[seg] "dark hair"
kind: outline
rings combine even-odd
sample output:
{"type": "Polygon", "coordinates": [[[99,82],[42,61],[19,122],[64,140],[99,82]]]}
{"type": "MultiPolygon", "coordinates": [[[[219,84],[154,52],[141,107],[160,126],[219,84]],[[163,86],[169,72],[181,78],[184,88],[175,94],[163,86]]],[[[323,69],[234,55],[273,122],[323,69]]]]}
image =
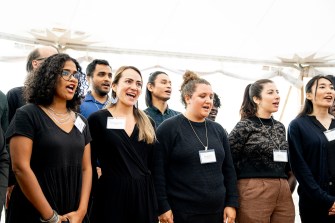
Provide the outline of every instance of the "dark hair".
{"type": "MultiPolygon", "coordinates": [[[[155,83],[154,83],[158,75],[163,74],[168,75],[165,72],[161,71],[156,71],[152,73],[149,76],[147,84],[149,84],[149,83],[153,85],[154,87],[155,85],[155,83]]],[[[151,93],[148,89],[148,85],[146,88],[145,101],[147,107],[151,107],[153,106],[152,103],[152,97],[151,93]]]]}
{"type": "MultiPolygon", "coordinates": [[[[316,86],[315,94],[316,96],[319,79],[323,78],[328,80],[334,85],[333,79],[332,75],[326,75],[328,76],[322,75],[316,75],[318,76],[314,76],[311,80],[309,80],[305,87],[305,93],[311,93],[312,91],[312,87],[314,84],[315,82],[316,86]]],[[[313,105],[311,100],[308,100],[305,96],[305,99],[303,107],[301,111],[297,116],[298,117],[305,116],[303,115],[311,114],[313,111],[313,105]]]]}
{"type": "Polygon", "coordinates": [[[184,81],[183,82],[180,89],[181,93],[181,98],[182,102],[186,108],[186,105],[185,96],[192,96],[196,89],[197,84],[203,84],[210,85],[210,83],[206,80],[202,78],[200,78],[197,74],[192,71],[187,70],[183,76],[184,81]]]}
{"type": "MultiPolygon", "coordinates": [[[[72,61],[76,64],[77,71],[81,73],[81,67],[77,61],[66,54],[56,54],[49,57],[44,61],[40,67],[26,77],[24,92],[24,96],[27,102],[36,104],[46,106],[50,105],[53,101],[54,96],[58,78],[62,71],[67,60],[68,61],[72,61]]],[[[85,80],[84,75],[79,75],[78,86],[75,93],[73,98],[67,102],[67,107],[73,110],[77,110],[83,97],[84,91],[83,87],[87,85],[84,84],[85,80]]]]}
{"type": "Polygon", "coordinates": [[[242,104],[240,110],[241,120],[244,119],[251,117],[256,115],[257,110],[257,106],[252,98],[255,97],[259,99],[262,99],[261,94],[263,90],[265,84],[269,83],[273,83],[273,81],[269,79],[261,79],[259,80],[258,80],[252,84],[248,84],[245,89],[242,104]]]}
{"type": "Polygon", "coordinates": [[[222,107],[221,106],[221,102],[219,97],[218,94],[217,95],[214,91],[213,104],[214,106],[218,108],[222,107]]]}
{"type": "Polygon", "coordinates": [[[108,61],[100,59],[96,59],[94,60],[89,64],[88,65],[86,69],[86,74],[88,77],[92,77],[97,64],[109,66],[112,69],[108,62],[108,61]]]}

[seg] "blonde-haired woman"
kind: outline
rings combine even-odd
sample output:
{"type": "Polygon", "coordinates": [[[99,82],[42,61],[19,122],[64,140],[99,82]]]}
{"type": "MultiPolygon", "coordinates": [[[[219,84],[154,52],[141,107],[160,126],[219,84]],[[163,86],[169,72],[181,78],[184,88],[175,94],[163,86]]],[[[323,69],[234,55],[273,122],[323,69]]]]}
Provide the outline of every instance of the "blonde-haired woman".
{"type": "Polygon", "coordinates": [[[113,100],[112,104],[105,109],[96,112],[91,115],[88,120],[92,137],[92,160],[99,160],[100,166],[102,171],[102,175],[97,181],[97,185],[94,184],[93,190],[94,196],[92,218],[92,222],[126,222],[149,223],[157,222],[158,218],[156,212],[156,199],[153,186],[151,174],[152,153],[155,141],[155,137],[154,122],[147,117],[144,112],[137,108],[137,101],[142,91],[142,87],[143,83],[141,73],[136,67],[130,66],[122,66],[116,72],[115,77],[112,83],[112,94],[113,100]]]}

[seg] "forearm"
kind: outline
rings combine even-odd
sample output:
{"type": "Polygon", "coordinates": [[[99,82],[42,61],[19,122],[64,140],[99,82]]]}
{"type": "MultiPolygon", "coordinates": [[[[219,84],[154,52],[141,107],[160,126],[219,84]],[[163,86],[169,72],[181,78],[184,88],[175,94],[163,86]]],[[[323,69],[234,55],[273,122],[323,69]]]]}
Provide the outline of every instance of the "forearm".
{"type": "Polygon", "coordinates": [[[77,211],[83,218],[87,212],[88,204],[90,196],[90,194],[92,186],[92,174],[91,155],[91,149],[90,144],[86,144],[84,152],[82,162],[82,184],[80,201],[79,206],[77,211]]]}
{"type": "Polygon", "coordinates": [[[82,187],[80,201],[78,209],[78,212],[82,213],[84,217],[87,211],[90,194],[91,190],[92,182],[92,169],[91,167],[83,170],[82,185],[82,187]]]}

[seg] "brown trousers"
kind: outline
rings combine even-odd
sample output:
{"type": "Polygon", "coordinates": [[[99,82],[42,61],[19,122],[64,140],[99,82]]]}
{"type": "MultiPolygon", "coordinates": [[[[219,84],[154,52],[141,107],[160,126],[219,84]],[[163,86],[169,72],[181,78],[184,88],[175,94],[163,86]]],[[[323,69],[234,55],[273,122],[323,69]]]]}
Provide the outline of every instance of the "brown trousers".
{"type": "Polygon", "coordinates": [[[295,219],[295,209],[288,182],[286,179],[273,178],[275,179],[267,178],[253,178],[249,179],[242,179],[238,180],[239,202],[239,207],[237,213],[237,222],[240,223],[294,223],[295,219]]]}

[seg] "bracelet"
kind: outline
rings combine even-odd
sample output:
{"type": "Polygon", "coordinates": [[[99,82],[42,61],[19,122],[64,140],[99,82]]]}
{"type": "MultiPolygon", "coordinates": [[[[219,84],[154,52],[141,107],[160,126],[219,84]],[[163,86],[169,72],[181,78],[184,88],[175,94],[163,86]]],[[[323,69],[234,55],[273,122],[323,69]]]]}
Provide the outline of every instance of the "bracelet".
{"type": "Polygon", "coordinates": [[[53,215],[50,219],[46,220],[42,219],[42,217],[40,217],[40,221],[42,222],[49,223],[58,223],[59,219],[59,217],[58,213],[54,210],[53,211],[53,215]]]}

